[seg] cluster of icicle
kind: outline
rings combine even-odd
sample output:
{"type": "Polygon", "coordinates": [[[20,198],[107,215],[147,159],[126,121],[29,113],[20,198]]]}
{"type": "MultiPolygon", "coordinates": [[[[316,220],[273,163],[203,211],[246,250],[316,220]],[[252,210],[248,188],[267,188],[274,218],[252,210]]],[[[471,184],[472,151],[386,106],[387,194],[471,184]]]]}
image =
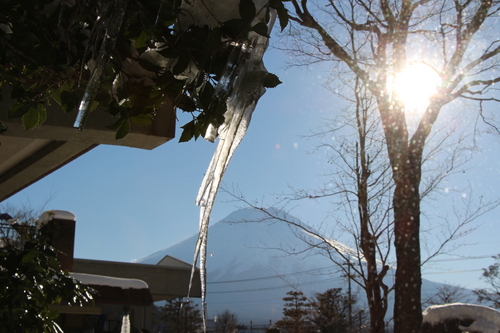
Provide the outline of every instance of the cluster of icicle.
{"type": "MultiPolygon", "coordinates": [[[[268,38],[251,31],[247,40],[237,45],[239,49],[238,56],[230,56],[218,85],[215,90],[216,95],[228,90],[232,91],[227,100],[227,109],[224,122],[219,128],[209,127],[205,139],[212,141],[218,136],[219,141],[198,193],[196,203],[200,208],[200,228],[195,250],[190,285],[189,289],[191,289],[196,266],[199,259],[201,284],[203,323],[206,332],[206,263],[209,219],[218,190],[227,167],[233,155],[246,133],[254,110],[259,99],[265,92],[263,85],[267,71],[264,66],[262,59],[268,44],[268,38]]],[[[269,34],[274,22],[274,14],[268,26],[269,34]]]]}
{"type": "Polygon", "coordinates": [[[122,322],[121,329],[120,333],[131,333],[130,330],[130,316],[128,312],[124,314],[122,318],[122,322]]]}
{"type": "Polygon", "coordinates": [[[78,113],[74,125],[77,129],[82,130],[100,85],[101,78],[111,57],[125,14],[129,0],[115,0],[111,1],[105,1],[101,3],[99,10],[100,14],[95,23],[90,35],[89,42],[84,57],[85,59],[93,47],[97,47],[100,35],[104,36],[102,40],[95,64],[93,68],[91,76],[88,82],[82,99],[80,103],[78,113]]]}
{"type": "MultiPolygon", "coordinates": [[[[215,97],[225,96],[227,92],[231,92],[227,98],[227,109],[224,122],[220,127],[210,126],[204,138],[213,142],[218,138],[219,142],[199,190],[196,203],[200,208],[200,229],[195,251],[193,266],[189,287],[188,298],[191,291],[196,265],[199,261],[202,291],[202,302],[204,331],[206,331],[206,254],[209,218],[222,179],[230,160],[241,141],[245,135],[258,100],[265,93],[264,82],[267,71],[263,64],[262,59],[268,45],[268,38],[251,31],[246,40],[233,44],[234,50],[227,63],[224,71],[215,90],[215,97]]],[[[104,36],[89,80],[82,100],[74,126],[81,130],[95,97],[103,73],[108,63],[126,11],[128,0],[113,0],[102,5],[101,14],[97,20],[91,33],[89,45],[97,46],[98,35],[104,36]]],[[[198,1],[192,0],[188,2],[183,2],[183,10],[191,13],[184,18],[193,22],[185,22],[180,26],[199,25],[206,25],[212,27],[222,21],[226,21],[238,17],[238,0],[220,4],[219,0],[204,0],[202,4],[198,1]],[[214,16],[219,19],[214,21],[214,16]]],[[[253,0],[259,13],[252,24],[265,21],[265,10],[262,9],[267,0],[253,0]]],[[[268,33],[270,34],[276,15],[273,9],[268,27],[268,33]]]]}

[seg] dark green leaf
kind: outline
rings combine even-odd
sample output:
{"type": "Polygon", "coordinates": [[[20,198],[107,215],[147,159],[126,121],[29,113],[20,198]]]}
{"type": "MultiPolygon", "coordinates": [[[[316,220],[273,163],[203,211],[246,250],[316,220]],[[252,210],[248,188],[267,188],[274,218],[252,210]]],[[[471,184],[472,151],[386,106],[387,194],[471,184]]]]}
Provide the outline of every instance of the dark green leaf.
{"type": "Polygon", "coordinates": [[[11,106],[9,109],[9,118],[18,118],[22,116],[29,111],[29,110],[31,106],[30,104],[18,104],[11,106]]]}
{"type": "Polygon", "coordinates": [[[179,53],[171,48],[170,48],[166,47],[168,48],[163,49],[157,52],[161,55],[166,58],[175,58],[179,56],[179,53]]]}
{"type": "Polygon", "coordinates": [[[208,34],[207,43],[207,51],[215,50],[220,48],[222,41],[222,34],[220,29],[218,28],[214,28],[216,29],[211,29],[208,34]]]}
{"type": "Polygon", "coordinates": [[[144,126],[147,125],[151,124],[153,120],[153,118],[151,115],[147,114],[142,114],[140,115],[131,117],[131,120],[138,125],[144,126]]]}
{"type": "Polygon", "coordinates": [[[37,105],[37,109],[39,113],[39,125],[41,125],[46,121],[47,117],[47,112],[45,107],[44,104],[40,103],[38,104],[37,105]]]}
{"type": "Polygon", "coordinates": [[[203,107],[206,108],[210,105],[213,100],[214,96],[214,88],[209,82],[205,82],[203,88],[200,93],[200,101],[203,107]]]}
{"type": "Polygon", "coordinates": [[[276,75],[268,72],[264,78],[263,86],[266,88],[274,88],[280,84],[282,83],[276,75]]]}
{"type": "Polygon", "coordinates": [[[269,7],[276,9],[284,8],[284,6],[283,1],[279,0],[270,0],[269,3],[269,7]]]}
{"type": "Polygon", "coordinates": [[[239,13],[242,20],[248,24],[252,22],[256,15],[256,9],[253,0],[240,0],[239,5],[239,13]]]}
{"type": "Polygon", "coordinates": [[[110,100],[111,98],[110,94],[107,92],[101,92],[97,93],[94,99],[95,101],[100,102],[105,102],[110,100]]]}
{"type": "Polygon", "coordinates": [[[175,102],[175,106],[183,110],[184,111],[191,112],[196,110],[196,105],[193,99],[188,96],[184,95],[180,95],[175,102]]]}
{"type": "Polygon", "coordinates": [[[110,125],[108,125],[105,127],[111,130],[115,130],[119,128],[122,124],[122,122],[125,120],[121,118],[117,120],[117,121],[110,125]]]}
{"type": "Polygon", "coordinates": [[[14,86],[11,93],[11,98],[14,99],[20,99],[24,97],[26,92],[25,91],[21,86],[14,86]]]}
{"type": "Polygon", "coordinates": [[[258,23],[252,27],[250,29],[261,35],[265,37],[270,37],[268,33],[268,27],[264,22],[260,22],[258,23]]]}
{"type": "Polygon", "coordinates": [[[99,102],[95,100],[94,100],[91,105],[90,110],[91,111],[95,110],[99,105],[99,102]]]}
{"type": "Polygon", "coordinates": [[[278,18],[280,23],[281,31],[285,30],[284,29],[288,24],[289,20],[288,11],[285,7],[283,3],[283,1],[287,1],[285,0],[270,0],[269,5],[269,7],[276,9],[277,11],[278,18]]]}
{"type": "Polygon", "coordinates": [[[190,141],[193,137],[195,133],[196,126],[195,124],[195,120],[193,120],[180,127],[184,130],[183,131],[179,140],[179,142],[186,142],[190,141]]]}
{"type": "Polygon", "coordinates": [[[190,60],[189,56],[185,53],[179,55],[177,62],[172,70],[172,72],[174,75],[179,74],[185,71],[189,64],[190,60]]]}
{"type": "Polygon", "coordinates": [[[142,31],[138,37],[134,40],[134,45],[136,49],[147,47],[149,43],[149,37],[146,31],[142,30],[142,31]]]}
{"type": "Polygon", "coordinates": [[[53,93],[52,94],[51,96],[54,101],[56,101],[56,103],[60,106],[62,106],[61,96],[61,92],[62,91],[58,90],[53,93]]]}
{"type": "Polygon", "coordinates": [[[34,263],[34,262],[36,255],[36,251],[33,250],[35,249],[32,249],[26,253],[23,257],[21,263],[24,264],[30,264],[34,263]]]}
{"type": "Polygon", "coordinates": [[[277,13],[280,25],[281,31],[283,31],[288,24],[289,20],[288,11],[286,8],[278,8],[277,11],[277,13]]]}
{"type": "Polygon", "coordinates": [[[139,58],[137,59],[141,67],[148,71],[154,72],[155,73],[159,72],[162,68],[162,67],[147,60],[142,58],[139,58]]]}
{"type": "Polygon", "coordinates": [[[116,140],[123,138],[129,133],[130,129],[130,121],[127,119],[123,119],[123,120],[115,136],[116,140]]]}
{"type": "Polygon", "coordinates": [[[240,19],[235,19],[224,22],[221,27],[221,31],[230,38],[237,39],[239,36],[249,25],[242,20],[240,19]]]}
{"type": "Polygon", "coordinates": [[[38,110],[38,109],[34,107],[30,107],[29,111],[22,116],[22,122],[24,127],[26,131],[31,129],[39,125],[44,121],[46,117],[46,113],[45,110],[38,110]]]}
{"type": "Polygon", "coordinates": [[[62,91],[61,94],[61,99],[63,110],[68,113],[75,109],[79,104],[81,99],[78,93],[77,93],[73,91],[62,91]]]}

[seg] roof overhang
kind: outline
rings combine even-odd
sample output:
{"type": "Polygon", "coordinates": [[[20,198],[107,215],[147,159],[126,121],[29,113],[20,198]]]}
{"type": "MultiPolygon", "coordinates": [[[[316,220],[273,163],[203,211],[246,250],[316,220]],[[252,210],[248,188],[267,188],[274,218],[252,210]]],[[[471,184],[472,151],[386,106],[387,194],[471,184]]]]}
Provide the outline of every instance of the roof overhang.
{"type": "Polygon", "coordinates": [[[175,134],[175,125],[176,119],[174,106],[167,101],[157,112],[153,121],[150,125],[140,126],[133,124],[128,135],[122,139],[115,140],[115,130],[109,130],[106,126],[113,124],[117,119],[98,109],[92,112],[89,116],[83,131],[78,131],[73,125],[76,116],[76,112],[66,113],[57,105],[47,107],[47,119],[43,125],[28,131],[24,129],[20,119],[9,119],[8,112],[10,106],[17,102],[10,98],[10,89],[4,86],[1,91],[0,106],[0,120],[7,127],[7,131],[0,135],[0,201],[4,200],[42,178],[101,144],[117,145],[145,149],[153,149],[173,138],[175,134]]]}
{"type": "Polygon", "coordinates": [[[93,297],[94,302],[98,304],[115,304],[124,305],[147,306],[153,305],[153,301],[148,286],[144,281],[136,279],[131,279],[119,278],[99,275],[76,273],[70,273],[71,276],[83,284],[92,287],[96,292],[93,297]]]}
{"type": "MultiPolygon", "coordinates": [[[[175,298],[182,298],[187,296],[191,274],[191,269],[188,264],[184,267],[142,264],[82,259],[74,259],[73,272],[129,279],[136,279],[144,281],[149,287],[153,302],[175,298]]],[[[191,291],[190,297],[201,297],[201,286],[199,270],[197,268],[191,291]]]]}

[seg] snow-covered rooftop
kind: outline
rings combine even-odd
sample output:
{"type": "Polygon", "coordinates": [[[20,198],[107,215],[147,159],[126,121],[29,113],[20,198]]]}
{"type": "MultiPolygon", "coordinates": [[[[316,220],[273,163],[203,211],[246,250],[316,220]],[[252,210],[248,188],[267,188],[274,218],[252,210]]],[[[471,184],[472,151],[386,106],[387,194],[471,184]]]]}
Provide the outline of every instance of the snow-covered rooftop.
{"type": "Polygon", "coordinates": [[[427,308],[423,313],[423,321],[428,323],[435,324],[446,320],[455,318],[460,319],[472,319],[476,320],[468,327],[460,326],[458,328],[463,331],[474,331],[486,333],[498,333],[500,328],[500,312],[490,307],[473,304],[455,303],[440,305],[434,305],[427,308]]]}
{"type": "Polygon", "coordinates": [[[141,280],[135,279],[120,278],[105,276],[89,274],[79,273],[75,273],[71,272],[70,276],[84,284],[89,285],[101,286],[118,287],[124,289],[147,289],[149,288],[147,283],[141,280]]]}

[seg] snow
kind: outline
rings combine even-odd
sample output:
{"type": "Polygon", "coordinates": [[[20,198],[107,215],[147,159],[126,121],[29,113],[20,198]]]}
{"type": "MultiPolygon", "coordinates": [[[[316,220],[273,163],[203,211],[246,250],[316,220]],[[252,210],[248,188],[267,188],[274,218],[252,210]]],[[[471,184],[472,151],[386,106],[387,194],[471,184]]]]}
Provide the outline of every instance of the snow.
{"type": "Polygon", "coordinates": [[[71,212],[62,210],[51,210],[43,212],[40,216],[38,220],[50,220],[54,219],[69,220],[76,221],[76,215],[71,212]]]}
{"type": "Polygon", "coordinates": [[[499,331],[499,326],[497,325],[493,322],[488,320],[482,319],[476,319],[472,324],[467,327],[460,325],[457,327],[464,332],[473,332],[492,333],[498,333],[499,331]]]}
{"type": "Polygon", "coordinates": [[[460,319],[476,319],[469,327],[459,326],[462,331],[475,331],[485,333],[498,333],[500,329],[500,312],[492,308],[475,304],[451,303],[452,304],[438,305],[434,305],[427,308],[423,313],[424,323],[427,322],[433,324],[449,319],[455,318],[460,319]]]}
{"type": "Polygon", "coordinates": [[[97,275],[80,273],[75,273],[71,272],[70,276],[75,279],[86,285],[96,285],[114,287],[118,287],[124,289],[147,289],[149,288],[146,282],[136,279],[119,278],[106,276],[97,275]]]}
{"type": "Polygon", "coordinates": [[[76,215],[68,211],[60,210],[50,210],[48,211],[44,211],[40,216],[36,222],[37,228],[39,229],[44,225],[50,221],[54,219],[76,221],[76,215]]]}

